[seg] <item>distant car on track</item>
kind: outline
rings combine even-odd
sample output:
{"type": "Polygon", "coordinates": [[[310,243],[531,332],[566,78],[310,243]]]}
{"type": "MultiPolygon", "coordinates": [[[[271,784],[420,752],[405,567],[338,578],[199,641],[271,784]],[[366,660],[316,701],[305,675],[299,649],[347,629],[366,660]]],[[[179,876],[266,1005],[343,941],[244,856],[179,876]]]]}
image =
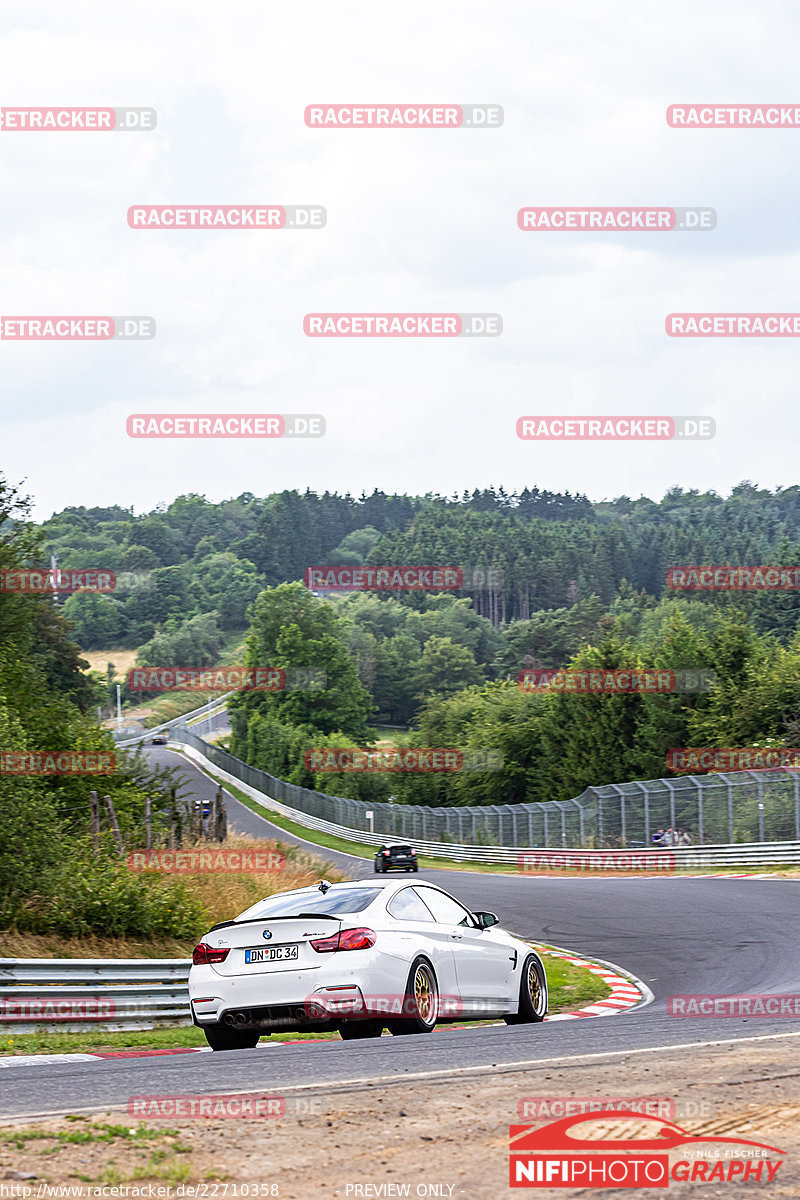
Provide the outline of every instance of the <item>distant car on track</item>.
{"type": "Polygon", "coordinates": [[[445,891],[427,882],[393,881],[358,881],[330,884],[323,880],[319,885],[276,894],[252,906],[235,919],[217,924],[195,948],[188,982],[192,1016],[214,1051],[255,1047],[261,1035],[280,1030],[338,1030],[344,1039],[379,1037],[385,1027],[394,1035],[432,1032],[438,1022],[502,1017],[508,1025],[543,1021],[547,1011],[547,980],[542,960],[529,944],[500,929],[497,915],[470,911],[445,891]]]}
{"type": "Polygon", "coordinates": [[[418,865],[416,853],[409,844],[394,844],[392,845],[382,845],[375,854],[374,867],[375,873],[384,873],[393,869],[418,872],[418,865]]]}
{"type": "Polygon", "coordinates": [[[158,734],[151,739],[150,742],[151,745],[167,745],[169,740],[168,735],[164,734],[158,734]]]}

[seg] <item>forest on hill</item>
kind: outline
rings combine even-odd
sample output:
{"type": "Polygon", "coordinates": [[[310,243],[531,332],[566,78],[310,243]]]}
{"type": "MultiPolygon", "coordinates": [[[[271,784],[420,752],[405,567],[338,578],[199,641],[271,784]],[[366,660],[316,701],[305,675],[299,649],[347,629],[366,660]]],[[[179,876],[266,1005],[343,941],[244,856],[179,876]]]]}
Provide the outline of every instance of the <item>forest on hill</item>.
{"type": "Polygon", "coordinates": [[[744,481],[728,497],[673,488],[659,501],[624,497],[602,502],[530,488],[511,494],[495,487],[458,496],[350,495],[287,491],[261,498],[248,493],[218,503],[190,494],[140,516],[120,507],[65,509],[41,525],[39,554],[56,555],[61,567],[102,567],[119,573],[113,594],[75,594],[61,603],[60,614],[81,650],[134,647],[139,664],[202,669],[214,665],[228,636],[246,637],[245,665],[322,671],[328,683],[318,691],[238,695],[233,704],[233,753],[286,779],[339,794],[430,803],[493,803],[570,798],[588,785],[664,775],[666,751],[675,746],[793,745],[800,731],[800,603],[797,592],[674,592],[666,586],[667,570],[681,564],[800,564],[800,487],[766,490],[744,481]],[[379,723],[411,727],[408,739],[416,745],[499,750],[502,768],[436,777],[313,773],[303,757],[308,746],[374,745],[379,723]],[[660,695],[527,694],[516,683],[521,669],[571,666],[706,671],[716,681],[710,690],[660,695]],[[454,565],[465,569],[465,587],[447,592],[409,591],[312,594],[301,581],[308,566],[319,565],[454,565]]]}

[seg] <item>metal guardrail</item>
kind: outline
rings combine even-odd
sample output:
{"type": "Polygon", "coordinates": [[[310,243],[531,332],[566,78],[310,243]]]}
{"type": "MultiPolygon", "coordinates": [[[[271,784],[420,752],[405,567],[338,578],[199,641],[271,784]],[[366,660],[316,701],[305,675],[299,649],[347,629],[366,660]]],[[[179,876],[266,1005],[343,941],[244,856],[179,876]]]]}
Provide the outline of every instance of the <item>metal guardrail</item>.
{"type": "MultiPolygon", "coordinates": [[[[545,853],[553,860],[556,856],[575,860],[598,859],[607,864],[624,852],[617,850],[595,850],[539,845],[510,847],[452,843],[414,838],[410,840],[417,851],[427,857],[482,863],[516,866],[522,873],[557,873],[559,867],[519,865],[526,856],[540,857],[545,853]]],[[[660,849],[648,846],[635,847],[627,851],[633,858],[645,850],[650,854],[674,855],[678,869],[687,870],[736,866],[800,864],[800,841],[731,844],[697,847],[679,847],[660,849]]],[[[289,807],[223,769],[196,748],[184,743],[187,756],[225,781],[234,785],[265,807],[309,829],[328,833],[359,844],[377,846],[397,840],[397,834],[366,832],[339,825],[289,807]]]]}
{"type": "Polygon", "coordinates": [[[191,961],[187,959],[146,960],[0,959],[0,1037],[43,1030],[79,1032],[89,1027],[111,1031],[138,1030],[191,1025],[187,980],[191,961]]]}
{"type": "Polygon", "coordinates": [[[227,699],[235,693],[228,692],[191,711],[149,729],[144,730],[134,737],[116,741],[116,747],[123,748],[131,747],[156,735],[176,729],[177,727],[200,722],[210,716],[216,716],[219,712],[226,711],[227,699]]]}

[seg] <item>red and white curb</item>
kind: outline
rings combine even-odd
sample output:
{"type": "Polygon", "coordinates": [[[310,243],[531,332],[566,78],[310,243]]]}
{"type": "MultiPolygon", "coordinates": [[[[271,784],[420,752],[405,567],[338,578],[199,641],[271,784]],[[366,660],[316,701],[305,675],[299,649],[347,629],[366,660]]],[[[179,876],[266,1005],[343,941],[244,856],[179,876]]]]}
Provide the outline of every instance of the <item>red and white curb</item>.
{"type": "Polygon", "coordinates": [[[546,1022],[564,1021],[589,1017],[610,1016],[644,1003],[649,1003],[653,998],[652,993],[645,983],[633,976],[620,974],[618,969],[609,964],[580,957],[569,951],[536,943],[530,943],[541,955],[558,958],[580,968],[585,969],[598,976],[611,990],[609,996],[577,1010],[545,1017],[546,1022]]]}

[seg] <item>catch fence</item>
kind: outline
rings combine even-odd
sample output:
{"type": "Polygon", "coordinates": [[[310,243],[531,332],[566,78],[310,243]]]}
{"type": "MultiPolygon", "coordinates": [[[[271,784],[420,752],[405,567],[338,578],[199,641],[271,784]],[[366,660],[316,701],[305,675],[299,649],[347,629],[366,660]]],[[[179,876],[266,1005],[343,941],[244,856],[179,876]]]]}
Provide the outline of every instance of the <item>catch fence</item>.
{"type": "Polygon", "coordinates": [[[800,841],[800,772],[785,770],[750,771],[659,779],[589,787],[580,796],[570,800],[502,805],[443,807],[364,801],[334,796],[286,782],[244,762],[183,726],[170,729],[171,740],[192,746],[221,770],[299,813],[356,831],[394,839],[480,846],[579,848],[633,848],[652,845],[659,830],[684,830],[693,846],[800,841]]]}

